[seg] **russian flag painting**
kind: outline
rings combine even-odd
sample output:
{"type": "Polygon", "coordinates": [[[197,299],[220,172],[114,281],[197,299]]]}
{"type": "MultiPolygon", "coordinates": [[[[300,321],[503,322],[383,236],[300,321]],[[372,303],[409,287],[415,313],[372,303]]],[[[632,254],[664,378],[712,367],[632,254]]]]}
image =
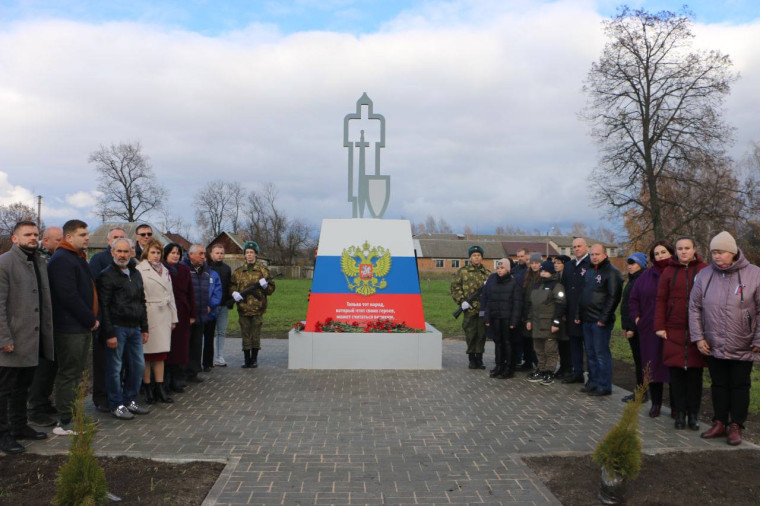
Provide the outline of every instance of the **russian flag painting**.
{"type": "Polygon", "coordinates": [[[322,224],[305,328],[306,332],[313,332],[317,322],[324,322],[327,318],[351,324],[363,324],[380,318],[424,330],[425,324],[416,261],[414,253],[410,222],[406,220],[356,219],[325,219],[322,224]]]}

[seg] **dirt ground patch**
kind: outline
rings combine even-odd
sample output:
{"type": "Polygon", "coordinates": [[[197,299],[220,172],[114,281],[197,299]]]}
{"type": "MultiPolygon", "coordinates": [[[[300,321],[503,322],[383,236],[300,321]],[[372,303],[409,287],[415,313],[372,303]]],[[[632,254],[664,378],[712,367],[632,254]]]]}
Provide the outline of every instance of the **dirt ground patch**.
{"type": "MultiPolygon", "coordinates": [[[[125,457],[109,458],[102,457],[98,459],[105,471],[109,492],[122,498],[121,502],[114,504],[189,505],[201,505],[224,467],[221,463],[199,461],[182,464],[159,462],[147,459],[125,457]]],[[[55,493],[55,480],[57,471],[66,462],[67,456],[45,456],[33,454],[0,457],[0,505],[50,505],[55,493]]]]}
{"type": "MultiPolygon", "coordinates": [[[[718,505],[747,506],[760,504],[760,473],[749,471],[760,467],[760,450],[714,450],[703,452],[677,452],[644,457],[640,475],[628,485],[628,504],[645,505],[718,505]]],[[[591,456],[573,457],[548,456],[523,459],[564,506],[586,506],[596,504],[600,481],[600,468],[591,461],[591,456]]]]}

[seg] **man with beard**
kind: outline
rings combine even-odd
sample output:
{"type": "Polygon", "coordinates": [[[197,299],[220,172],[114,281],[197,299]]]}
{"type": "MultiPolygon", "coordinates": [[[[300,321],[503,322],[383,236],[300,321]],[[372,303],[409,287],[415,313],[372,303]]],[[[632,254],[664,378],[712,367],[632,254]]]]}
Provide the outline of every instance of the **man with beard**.
{"type": "Polygon", "coordinates": [[[143,350],[143,344],[149,339],[147,314],[142,277],[131,260],[132,250],[130,241],[126,239],[118,239],[111,245],[113,261],[110,267],[101,272],[97,280],[103,326],[101,337],[106,343],[106,365],[105,369],[106,387],[111,414],[116,418],[122,420],[131,420],[134,414],[148,414],[149,410],[137,404],[135,400],[139,391],[145,366],[143,350]],[[121,377],[122,363],[125,367],[126,373],[122,387],[121,377]]]}
{"type": "Polygon", "coordinates": [[[94,283],[87,261],[87,250],[89,243],[89,235],[86,223],[80,220],[70,220],[63,225],[64,239],[49,262],[48,271],[52,296],[55,351],[58,370],[55,381],[55,401],[58,414],[58,423],[53,432],[58,435],[72,435],[71,426],[76,390],[86,367],[91,348],[92,333],[99,328],[98,313],[98,303],[94,283]]]}
{"type": "Polygon", "coordinates": [[[30,221],[23,221],[16,224],[13,231],[11,249],[0,256],[0,450],[7,454],[17,454],[25,451],[24,446],[18,443],[18,439],[44,439],[48,436],[27,426],[27,401],[28,393],[40,355],[52,361],[54,357],[52,312],[46,264],[38,252],[39,233],[36,224],[30,221]]]}

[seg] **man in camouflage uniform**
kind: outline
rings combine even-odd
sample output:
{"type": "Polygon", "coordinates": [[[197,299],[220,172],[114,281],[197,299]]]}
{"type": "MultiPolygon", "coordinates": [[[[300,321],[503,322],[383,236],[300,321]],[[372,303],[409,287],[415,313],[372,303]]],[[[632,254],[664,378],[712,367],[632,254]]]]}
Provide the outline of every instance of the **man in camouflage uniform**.
{"type": "Polygon", "coordinates": [[[260,340],[261,329],[263,324],[263,317],[267,307],[267,296],[272,294],[275,290],[275,284],[271,277],[268,269],[261,262],[257,262],[256,258],[259,253],[259,247],[256,242],[248,241],[243,246],[246,263],[233,272],[229,288],[233,299],[237,302],[239,321],[242,336],[244,357],[245,357],[243,368],[257,368],[257,357],[261,347],[260,340]]]}
{"type": "Polygon", "coordinates": [[[467,302],[467,298],[471,296],[482,287],[490,274],[489,270],[482,265],[483,254],[484,250],[480,246],[474,245],[468,249],[469,262],[467,266],[460,268],[451,284],[450,290],[453,300],[463,309],[463,321],[462,326],[466,338],[470,369],[485,369],[482,357],[484,351],[486,339],[486,328],[483,320],[479,316],[479,296],[474,297],[472,301],[467,302]]]}

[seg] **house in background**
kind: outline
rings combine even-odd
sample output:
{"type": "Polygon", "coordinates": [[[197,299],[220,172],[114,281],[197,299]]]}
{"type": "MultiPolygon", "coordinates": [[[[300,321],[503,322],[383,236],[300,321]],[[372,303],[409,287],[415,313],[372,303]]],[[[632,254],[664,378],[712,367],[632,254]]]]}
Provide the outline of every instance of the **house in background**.
{"type": "Polygon", "coordinates": [[[144,224],[151,226],[153,233],[152,237],[164,245],[174,241],[170,240],[167,236],[160,232],[160,228],[149,222],[139,222],[104,222],[94,230],[90,230],[90,236],[88,252],[89,259],[95,254],[108,248],[107,238],[109,231],[114,228],[118,228],[123,229],[126,233],[128,238],[135,240],[137,227],[144,224]]]}
{"type": "MultiPolygon", "coordinates": [[[[507,257],[515,260],[517,251],[524,248],[530,253],[540,253],[545,260],[548,256],[565,255],[572,257],[572,236],[492,235],[423,234],[413,237],[419,273],[452,274],[469,262],[467,252],[470,246],[476,244],[484,248],[484,266],[494,271],[496,260],[507,257]]],[[[612,262],[619,268],[625,263],[617,259],[619,251],[618,245],[603,243],[612,262]]],[[[591,239],[587,239],[588,243],[601,242],[591,239]]]]}

